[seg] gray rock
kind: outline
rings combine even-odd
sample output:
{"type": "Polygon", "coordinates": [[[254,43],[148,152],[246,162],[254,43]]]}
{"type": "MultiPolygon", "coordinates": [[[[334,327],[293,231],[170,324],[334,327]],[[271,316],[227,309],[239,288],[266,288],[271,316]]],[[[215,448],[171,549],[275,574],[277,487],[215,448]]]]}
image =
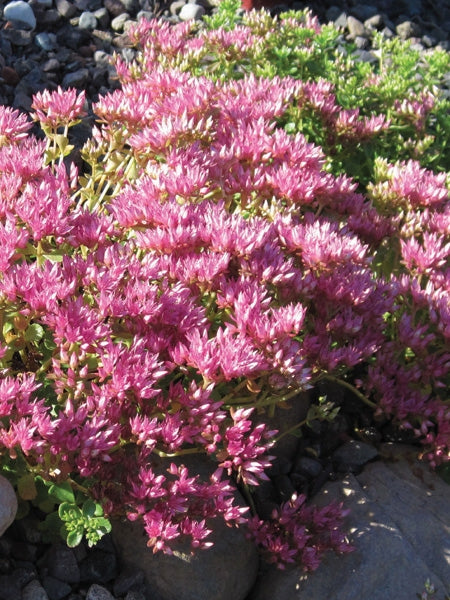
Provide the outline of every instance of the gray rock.
{"type": "Polygon", "coordinates": [[[376,448],[371,445],[361,441],[354,440],[350,440],[338,448],[333,454],[333,459],[340,464],[362,466],[371,460],[372,460],[378,456],[378,452],[376,448]]]}
{"type": "Polygon", "coordinates": [[[25,561],[20,562],[25,566],[21,566],[13,570],[12,576],[20,588],[22,588],[27,585],[36,578],[37,572],[32,563],[29,563],[25,561]]]}
{"type": "Polygon", "coordinates": [[[69,19],[75,16],[77,11],[75,5],[67,0],[55,0],[55,5],[58,12],[62,17],[69,19]]]}
{"type": "Polygon", "coordinates": [[[350,15],[347,19],[347,26],[349,33],[350,39],[354,39],[358,36],[365,36],[367,33],[363,23],[361,21],[350,15]]]}
{"type": "Polygon", "coordinates": [[[80,570],[73,550],[70,548],[62,544],[58,544],[51,547],[46,555],[45,561],[47,565],[49,575],[68,583],[78,583],[80,580],[80,570]]]}
{"type": "Polygon", "coordinates": [[[53,0],[35,0],[38,6],[44,8],[51,8],[53,4],[53,0]]]}
{"type": "Polygon", "coordinates": [[[153,12],[151,11],[142,10],[137,13],[136,17],[138,21],[142,19],[150,20],[154,18],[155,16],[153,12]]]}
{"type": "Polygon", "coordinates": [[[139,3],[135,0],[121,0],[122,4],[124,5],[125,11],[126,12],[135,15],[138,10],[139,6],[139,3]]]}
{"type": "Polygon", "coordinates": [[[53,577],[47,575],[42,578],[42,584],[50,600],[61,600],[67,596],[71,591],[71,586],[67,583],[53,577]]]}
{"type": "Polygon", "coordinates": [[[35,44],[44,51],[49,52],[55,50],[57,47],[57,39],[54,33],[41,32],[36,35],[34,39],[35,44]]]}
{"type": "Polygon", "coordinates": [[[110,23],[110,19],[109,14],[106,8],[104,7],[100,7],[102,8],[98,9],[93,13],[97,21],[98,27],[103,28],[105,29],[109,27],[110,23]]]}
{"type": "Polygon", "coordinates": [[[174,0],[174,1],[170,3],[169,11],[172,16],[177,16],[180,12],[183,7],[186,3],[186,0],[174,0]]]}
{"type": "Polygon", "coordinates": [[[364,23],[365,28],[370,31],[371,30],[378,30],[382,28],[384,23],[383,16],[380,14],[376,14],[371,17],[365,20],[364,23]]]}
{"type": "Polygon", "coordinates": [[[145,593],[139,591],[131,590],[126,594],[124,600],[146,600],[145,595],[145,593]]]}
{"type": "Polygon", "coordinates": [[[89,582],[94,581],[98,583],[107,583],[112,580],[117,576],[117,562],[114,554],[101,550],[98,544],[94,549],[90,551],[84,560],[80,564],[80,575],[81,581],[85,581],[89,582]]]}
{"type": "MultiPolygon", "coordinates": [[[[112,534],[117,549],[124,565],[141,569],[144,573],[153,600],[244,600],[255,582],[259,563],[259,558],[255,545],[245,537],[244,531],[234,527],[228,527],[220,518],[208,523],[208,527],[213,530],[209,538],[214,544],[211,548],[191,554],[190,544],[181,541],[173,547],[173,555],[169,556],[160,552],[155,554],[147,547],[146,538],[141,523],[122,520],[114,520],[112,534]]],[[[183,462],[192,474],[197,473],[205,481],[215,469],[215,463],[205,457],[185,456],[183,462]]],[[[236,491],[236,501],[243,505],[243,500],[236,491]]]]}
{"type": "Polygon", "coordinates": [[[396,26],[396,32],[399,37],[404,40],[420,35],[420,27],[415,23],[411,21],[407,20],[408,21],[404,21],[396,26]]]}
{"type": "Polygon", "coordinates": [[[21,592],[19,587],[12,576],[6,575],[0,575],[0,600],[12,600],[20,597],[21,592]]]}
{"type": "Polygon", "coordinates": [[[92,31],[97,28],[97,19],[95,16],[95,14],[89,11],[84,11],[80,16],[78,25],[80,29],[90,31],[92,31]]]}
{"type": "Polygon", "coordinates": [[[14,93],[13,107],[22,110],[29,112],[31,109],[32,99],[29,95],[21,91],[19,91],[14,93]]]}
{"type": "Polygon", "coordinates": [[[184,5],[181,9],[179,13],[179,18],[183,21],[187,21],[196,19],[200,19],[205,13],[204,7],[199,5],[189,3],[184,5]]]}
{"type": "Polygon", "coordinates": [[[114,582],[113,591],[115,595],[120,596],[124,595],[133,588],[140,586],[144,583],[144,574],[142,570],[132,567],[121,572],[114,582]]]}
{"type": "Polygon", "coordinates": [[[347,27],[347,23],[348,17],[346,13],[340,10],[340,14],[335,18],[334,23],[335,27],[339,28],[340,29],[344,29],[347,27]]]}
{"type": "Polygon", "coordinates": [[[317,460],[306,456],[301,456],[296,462],[294,466],[294,472],[305,475],[312,478],[318,477],[318,476],[322,471],[323,468],[321,462],[317,460]]]}
{"type": "Polygon", "coordinates": [[[22,593],[21,600],[49,600],[48,594],[42,586],[37,580],[34,580],[29,583],[22,589],[22,593]]]}
{"type": "Polygon", "coordinates": [[[15,0],[15,1],[8,3],[4,9],[4,18],[11,22],[19,28],[31,29],[32,31],[36,26],[36,18],[30,5],[23,0],[15,0]]]}
{"type": "Polygon", "coordinates": [[[123,32],[125,23],[130,19],[130,15],[127,13],[123,13],[115,17],[111,22],[111,27],[114,31],[119,32],[123,32]]]}
{"type": "Polygon", "coordinates": [[[74,87],[79,89],[83,89],[89,81],[90,75],[88,69],[83,68],[76,71],[72,73],[68,73],[63,77],[62,84],[64,88],[74,87]]]}
{"type": "Polygon", "coordinates": [[[50,58],[42,64],[42,69],[45,73],[57,71],[60,68],[61,64],[58,59],[54,58],[50,58]]]}
{"type": "Polygon", "coordinates": [[[16,515],[18,506],[16,494],[10,482],[4,477],[0,475],[0,536],[4,534],[4,533],[13,522],[16,515]]]}
{"type": "Polygon", "coordinates": [[[210,524],[214,530],[210,537],[215,546],[203,551],[197,551],[192,557],[189,546],[179,543],[175,548],[172,556],[159,553],[153,554],[146,544],[146,539],[142,532],[142,526],[138,523],[115,521],[113,528],[113,535],[120,554],[125,564],[137,566],[143,570],[148,584],[156,600],[231,600],[245,600],[256,578],[258,567],[258,558],[256,549],[253,543],[246,539],[242,530],[227,527],[223,522],[217,520],[210,524]]]}
{"type": "Polygon", "coordinates": [[[89,588],[86,596],[86,600],[115,600],[114,596],[110,592],[109,590],[102,586],[97,584],[92,584],[89,588]]]}
{"type": "Polygon", "coordinates": [[[127,11],[124,4],[119,0],[104,0],[103,4],[107,9],[110,14],[115,17],[127,11]]]}
{"type": "Polygon", "coordinates": [[[0,34],[14,46],[21,47],[25,47],[30,45],[33,41],[33,37],[31,31],[20,29],[3,29],[0,34]]]}
{"type": "Polygon", "coordinates": [[[423,591],[425,581],[429,579],[439,592],[439,599],[450,592],[448,573],[450,572],[450,525],[448,517],[450,510],[449,486],[425,466],[413,460],[410,449],[393,445],[388,462],[371,463],[360,476],[347,475],[343,480],[327,484],[316,501],[323,506],[333,500],[341,501],[352,511],[346,520],[350,539],[356,550],[345,556],[328,555],[316,572],[305,574],[301,569],[295,568],[282,572],[271,568],[262,576],[250,597],[251,600],[343,600],[359,600],[364,597],[373,600],[410,600],[423,591]]]}
{"type": "Polygon", "coordinates": [[[369,47],[369,42],[368,38],[361,36],[356,36],[353,41],[358,49],[365,49],[369,47]]]}
{"type": "Polygon", "coordinates": [[[387,26],[383,28],[381,32],[384,38],[388,39],[392,39],[395,35],[393,30],[389,27],[388,28],[387,26]]]}
{"type": "Polygon", "coordinates": [[[364,62],[375,63],[379,62],[377,56],[372,53],[371,51],[360,49],[356,49],[355,54],[354,52],[355,59],[364,62]]]}

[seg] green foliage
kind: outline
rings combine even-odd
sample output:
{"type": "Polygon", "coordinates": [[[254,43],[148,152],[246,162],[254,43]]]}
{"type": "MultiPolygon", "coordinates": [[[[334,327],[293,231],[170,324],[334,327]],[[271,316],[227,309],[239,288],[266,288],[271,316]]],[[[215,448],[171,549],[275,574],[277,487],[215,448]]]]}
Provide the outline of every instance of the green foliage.
{"type": "Polygon", "coordinates": [[[208,15],[204,16],[203,21],[206,27],[211,30],[222,28],[225,30],[230,30],[234,28],[236,24],[240,22],[242,13],[241,8],[241,0],[222,0],[217,8],[216,12],[209,16],[208,15]]]}
{"type": "Polygon", "coordinates": [[[58,515],[63,523],[61,530],[61,535],[66,540],[68,547],[74,547],[78,545],[85,536],[90,547],[94,545],[107,533],[111,532],[111,523],[103,515],[103,510],[100,504],[96,503],[92,499],[88,499],[80,506],[73,502],[64,502],[59,506],[58,515]]]}
{"type": "Polygon", "coordinates": [[[263,11],[239,12],[239,3],[234,0],[223,0],[212,17],[205,19],[209,31],[222,28],[228,31],[236,27],[247,28],[248,34],[256,36],[256,41],[246,50],[232,46],[225,48],[205,37],[204,50],[171,59],[172,65],[191,72],[195,75],[204,75],[216,80],[239,79],[250,72],[258,77],[289,77],[306,82],[326,81],[333,85],[337,105],[347,110],[359,109],[361,118],[384,114],[391,125],[374,138],[359,140],[330,137],[329,124],[311,107],[292,104],[278,124],[292,134],[300,131],[312,142],[322,147],[327,155],[330,169],[335,175],[346,174],[359,182],[362,192],[373,176],[373,163],[378,156],[392,162],[411,159],[418,160],[423,167],[444,172],[450,163],[450,143],[448,137],[450,125],[450,102],[439,89],[445,75],[450,69],[450,53],[435,48],[423,54],[412,48],[410,42],[396,38],[387,39],[380,33],[374,33],[372,62],[362,61],[355,46],[345,41],[340,31],[332,24],[319,27],[317,22],[308,10],[286,12],[275,18],[263,11]],[[426,114],[422,122],[419,118],[421,104],[427,101],[423,93],[435,104],[426,114]]]}
{"type": "Polygon", "coordinates": [[[69,479],[58,483],[46,481],[40,476],[28,471],[26,461],[19,453],[14,460],[3,457],[1,469],[3,475],[9,479],[17,491],[19,506],[16,518],[20,519],[28,515],[31,504],[46,515],[40,526],[44,541],[51,543],[63,539],[69,547],[76,547],[85,537],[90,547],[95,545],[103,536],[111,531],[111,523],[104,515],[102,505],[87,496],[89,491],[69,479]]]}

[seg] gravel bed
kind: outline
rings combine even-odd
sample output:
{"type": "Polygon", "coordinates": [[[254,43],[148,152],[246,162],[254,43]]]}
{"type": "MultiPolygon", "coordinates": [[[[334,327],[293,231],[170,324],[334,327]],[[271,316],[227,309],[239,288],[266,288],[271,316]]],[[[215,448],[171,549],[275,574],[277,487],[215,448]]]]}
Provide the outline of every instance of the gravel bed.
{"type": "MultiPolygon", "coordinates": [[[[179,0],[169,3],[147,0],[32,0],[28,2],[5,2],[0,12],[0,103],[29,112],[33,93],[58,86],[84,88],[90,101],[117,87],[116,74],[108,59],[116,51],[129,61],[135,55],[126,36],[127,24],[143,17],[162,17],[174,23],[191,18],[199,18],[215,9],[207,0],[179,0]]],[[[37,525],[43,516],[38,513],[32,513],[17,522],[0,539],[0,600],[147,600],[142,573],[138,570],[123,570],[110,538],[106,536],[93,550],[83,544],[72,550],[61,544],[45,544],[37,525]]],[[[263,486],[257,500],[260,515],[268,515],[276,503],[288,499],[294,490],[312,497],[325,482],[347,472],[358,473],[368,461],[378,459],[371,444],[389,441],[407,441],[387,421],[374,423],[371,413],[343,392],[331,388],[318,391],[343,407],[333,423],[320,423],[298,442],[294,454],[277,458],[271,473],[271,481],[263,486]]],[[[371,3],[340,0],[319,1],[273,4],[270,9],[275,13],[287,8],[302,9],[309,6],[322,22],[333,21],[342,28],[346,38],[357,43],[361,60],[370,60],[371,30],[382,30],[386,35],[412,39],[415,48],[422,51],[438,46],[450,51],[450,2],[439,0],[371,0],[371,3]]]]}

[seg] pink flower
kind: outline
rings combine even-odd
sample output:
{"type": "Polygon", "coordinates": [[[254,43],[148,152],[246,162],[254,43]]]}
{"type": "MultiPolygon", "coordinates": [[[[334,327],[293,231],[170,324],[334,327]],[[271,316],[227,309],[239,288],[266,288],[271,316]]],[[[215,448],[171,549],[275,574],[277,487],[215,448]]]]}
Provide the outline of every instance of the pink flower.
{"type": "Polygon", "coordinates": [[[20,111],[4,106],[0,106],[0,147],[6,145],[17,143],[27,137],[29,129],[32,127],[32,123],[28,120],[26,115],[18,112],[20,111]]]}
{"type": "Polygon", "coordinates": [[[77,123],[80,117],[84,116],[85,92],[79,92],[75,89],[71,88],[64,90],[60,87],[55,91],[46,90],[43,92],[37,92],[33,98],[32,108],[36,111],[32,115],[33,119],[40,122],[42,126],[50,127],[55,130],[62,126],[69,127],[77,123]]]}

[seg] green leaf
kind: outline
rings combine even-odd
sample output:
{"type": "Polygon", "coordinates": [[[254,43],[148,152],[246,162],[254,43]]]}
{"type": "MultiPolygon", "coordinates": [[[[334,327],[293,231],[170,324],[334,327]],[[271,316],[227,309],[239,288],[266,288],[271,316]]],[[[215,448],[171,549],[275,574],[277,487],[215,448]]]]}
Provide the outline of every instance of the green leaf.
{"type": "Polygon", "coordinates": [[[17,485],[17,490],[20,497],[24,500],[32,500],[36,498],[38,493],[37,490],[34,477],[32,474],[26,474],[19,478],[17,485]]]}
{"type": "Polygon", "coordinates": [[[74,531],[70,531],[67,535],[66,540],[67,545],[71,548],[78,546],[81,542],[83,537],[83,531],[82,529],[78,529],[74,531]]]}
{"type": "Polygon", "coordinates": [[[37,507],[44,513],[48,514],[53,512],[55,505],[54,501],[49,498],[46,499],[41,501],[37,503],[37,507]]]}
{"type": "MultiPolygon", "coordinates": [[[[62,522],[57,512],[56,511],[47,515],[44,521],[39,525],[39,529],[44,533],[45,540],[52,541],[61,537],[61,528],[62,522]]],[[[64,539],[67,536],[63,535],[64,539]]]]}
{"type": "Polygon", "coordinates": [[[59,484],[54,484],[50,486],[49,490],[49,494],[55,498],[60,502],[71,503],[72,505],[75,501],[75,497],[71,486],[69,482],[63,482],[59,484]]]}
{"type": "Polygon", "coordinates": [[[12,322],[6,321],[8,322],[4,323],[2,331],[4,336],[10,331],[14,328],[14,326],[12,322]]]}
{"type": "Polygon", "coordinates": [[[45,254],[43,255],[45,259],[50,261],[53,262],[62,262],[64,255],[64,254],[54,252],[56,253],[49,254],[45,254]]]}
{"type": "Polygon", "coordinates": [[[97,527],[98,527],[97,531],[101,531],[103,534],[106,533],[110,533],[112,528],[112,526],[109,520],[105,518],[99,518],[96,522],[97,527]]]}
{"type": "Polygon", "coordinates": [[[33,323],[27,327],[25,332],[24,339],[28,342],[38,343],[43,337],[45,332],[43,327],[37,323],[33,323]]]}
{"type": "Polygon", "coordinates": [[[72,503],[63,502],[59,507],[58,512],[59,515],[62,520],[67,522],[71,522],[79,519],[83,519],[83,515],[81,510],[79,507],[72,503]]]}
{"type": "Polygon", "coordinates": [[[97,507],[96,503],[93,500],[89,499],[83,503],[82,510],[83,516],[87,518],[91,518],[95,516],[97,507]]]}

